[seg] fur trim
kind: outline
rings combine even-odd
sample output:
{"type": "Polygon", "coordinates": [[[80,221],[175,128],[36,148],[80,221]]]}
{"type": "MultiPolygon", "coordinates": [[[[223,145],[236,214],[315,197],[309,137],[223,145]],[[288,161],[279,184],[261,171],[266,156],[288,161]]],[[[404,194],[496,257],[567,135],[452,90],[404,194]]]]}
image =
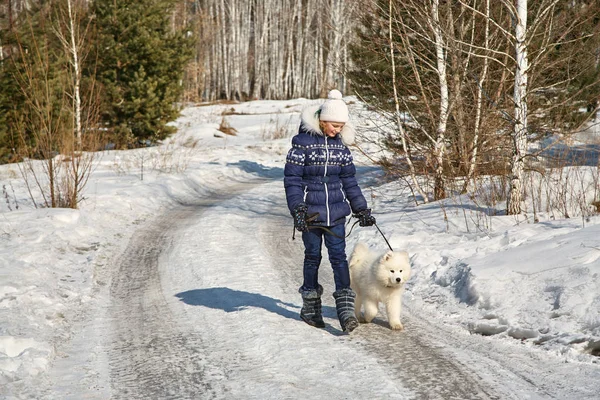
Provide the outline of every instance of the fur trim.
{"type": "Polygon", "coordinates": [[[321,297],[323,293],[323,287],[320,285],[318,285],[317,289],[305,289],[301,286],[298,291],[301,295],[303,299],[316,299],[321,297]]]}
{"type": "MultiPolygon", "coordinates": [[[[317,115],[320,108],[320,105],[313,105],[304,109],[301,114],[301,124],[308,133],[323,136],[324,134],[321,130],[319,124],[319,119],[317,115]]],[[[351,123],[346,123],[340,134],[340,136],[344,145],[349,146],[354,144],[356,135],[354,127],[351,123]]]]}
{"type": "Polygon", "coordinates": [[[347,123],[344,126],[344,127],[340,133],[342,141],[346,146],[350,146],[354,144],[355,142],[355,137],[356,135],[354,127],[351,124],[347,123]]]}

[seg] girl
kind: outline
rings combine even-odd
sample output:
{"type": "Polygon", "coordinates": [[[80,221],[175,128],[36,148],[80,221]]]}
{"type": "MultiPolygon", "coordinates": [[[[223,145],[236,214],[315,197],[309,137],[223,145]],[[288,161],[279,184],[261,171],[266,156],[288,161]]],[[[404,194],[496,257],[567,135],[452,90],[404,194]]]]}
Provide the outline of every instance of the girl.
{"type": "Polygon", "coordinates": [[[347,146],[353,144],[355,132],[348,122],[349,118],[348,109],[339,90],[331,90],[326,101],[320,106],[309,107],[302,112],[300,128],[298,134],[292,138],[292,147],[288,152],[284,173],[284,184],[288,207],[294,219],[294,228],[301,232],[305,250],[303,271],[304,281],[298,292],[302,295],[303,305],[300,316],[309,325],[317,327],[326,327],[322,317],[321,296],[324,288],[318,283],[318,271],[321,261],[322,242],[325,242],[333,271],[336,290],[333,294],[336,304],[337,315],[344,332],[351,332],[359,325],[354,312],[354,302],[355,294],[350,287],[349,269],[345,249],[345,219],[352,211],[359,220],[360,226],[371,226],[376,222],[357,183],[352,156],[347,146]]]}

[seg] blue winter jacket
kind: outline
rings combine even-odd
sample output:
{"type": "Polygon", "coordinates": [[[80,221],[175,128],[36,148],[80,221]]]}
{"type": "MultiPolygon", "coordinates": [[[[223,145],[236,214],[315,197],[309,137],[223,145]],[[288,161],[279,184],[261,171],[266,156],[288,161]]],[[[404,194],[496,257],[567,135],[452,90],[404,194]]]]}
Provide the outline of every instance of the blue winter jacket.
{"type": "Polygon", "coordinates": [[[320,129],[317,112],[318,106],[308,108],[303,112],[298,134],[292,138],[292,146],[287,155],[284,173],[284,184],[288,208],[292,214],[297,205],[304,202],[308,208],[308,215],[319,213],[318,217],[310,225],[333,226],[345,222],[345,218],[352,212],[356,213],[367,208],[367,204],[355,177],[356,170],[351,153],[347,146],[354,142],[354,132],[350,124],[346,124],[340,133],[334,138],[326,137],[320,129]]]}

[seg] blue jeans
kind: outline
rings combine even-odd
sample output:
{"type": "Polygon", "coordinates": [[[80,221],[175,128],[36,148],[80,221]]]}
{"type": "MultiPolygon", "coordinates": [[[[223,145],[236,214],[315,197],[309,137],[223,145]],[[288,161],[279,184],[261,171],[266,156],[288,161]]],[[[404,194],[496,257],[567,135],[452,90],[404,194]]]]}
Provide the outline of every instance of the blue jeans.
{"type": "Polygon", "coordinates": [[[314,228],[302,233],[302,237],[305,248],[305,255],[303,268],[304,282],[301,290],[310,290],[318,288],[318,271],[322,258],[321,254],[323,239],[327,248],[330,262],[333,270],[336,291],[350,287],[350,279],[347,259],[345,249],[346,245],[345,238],[345,226],[343,223],[327,228],[339,237],[334,236],[322,229],[318,228],[314,228]]]}

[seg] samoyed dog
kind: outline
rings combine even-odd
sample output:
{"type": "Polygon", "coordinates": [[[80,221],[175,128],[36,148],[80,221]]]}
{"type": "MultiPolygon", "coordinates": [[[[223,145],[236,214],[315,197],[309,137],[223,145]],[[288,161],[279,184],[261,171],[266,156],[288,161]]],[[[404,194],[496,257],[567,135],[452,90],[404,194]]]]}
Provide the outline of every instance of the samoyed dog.
{"type": "Polygon", "coordinates": [[[391,329],[396,330],[402,330],[403,326],[400,320],[404,285],[409,278],[411,273],[410,260],[407,252],[401,251],[388,251],[382,254],[371,251],[364,243],[358,243],[353,250],[349,264],[351,283],[352,289],[356,292],[355,309],[356,316],[360,322],[371,322],[377,314],[380,301],[385,305],[388,319],[391,329]],[[361,309],[364,305],[364,312],[361,316],[361,309]]]}

